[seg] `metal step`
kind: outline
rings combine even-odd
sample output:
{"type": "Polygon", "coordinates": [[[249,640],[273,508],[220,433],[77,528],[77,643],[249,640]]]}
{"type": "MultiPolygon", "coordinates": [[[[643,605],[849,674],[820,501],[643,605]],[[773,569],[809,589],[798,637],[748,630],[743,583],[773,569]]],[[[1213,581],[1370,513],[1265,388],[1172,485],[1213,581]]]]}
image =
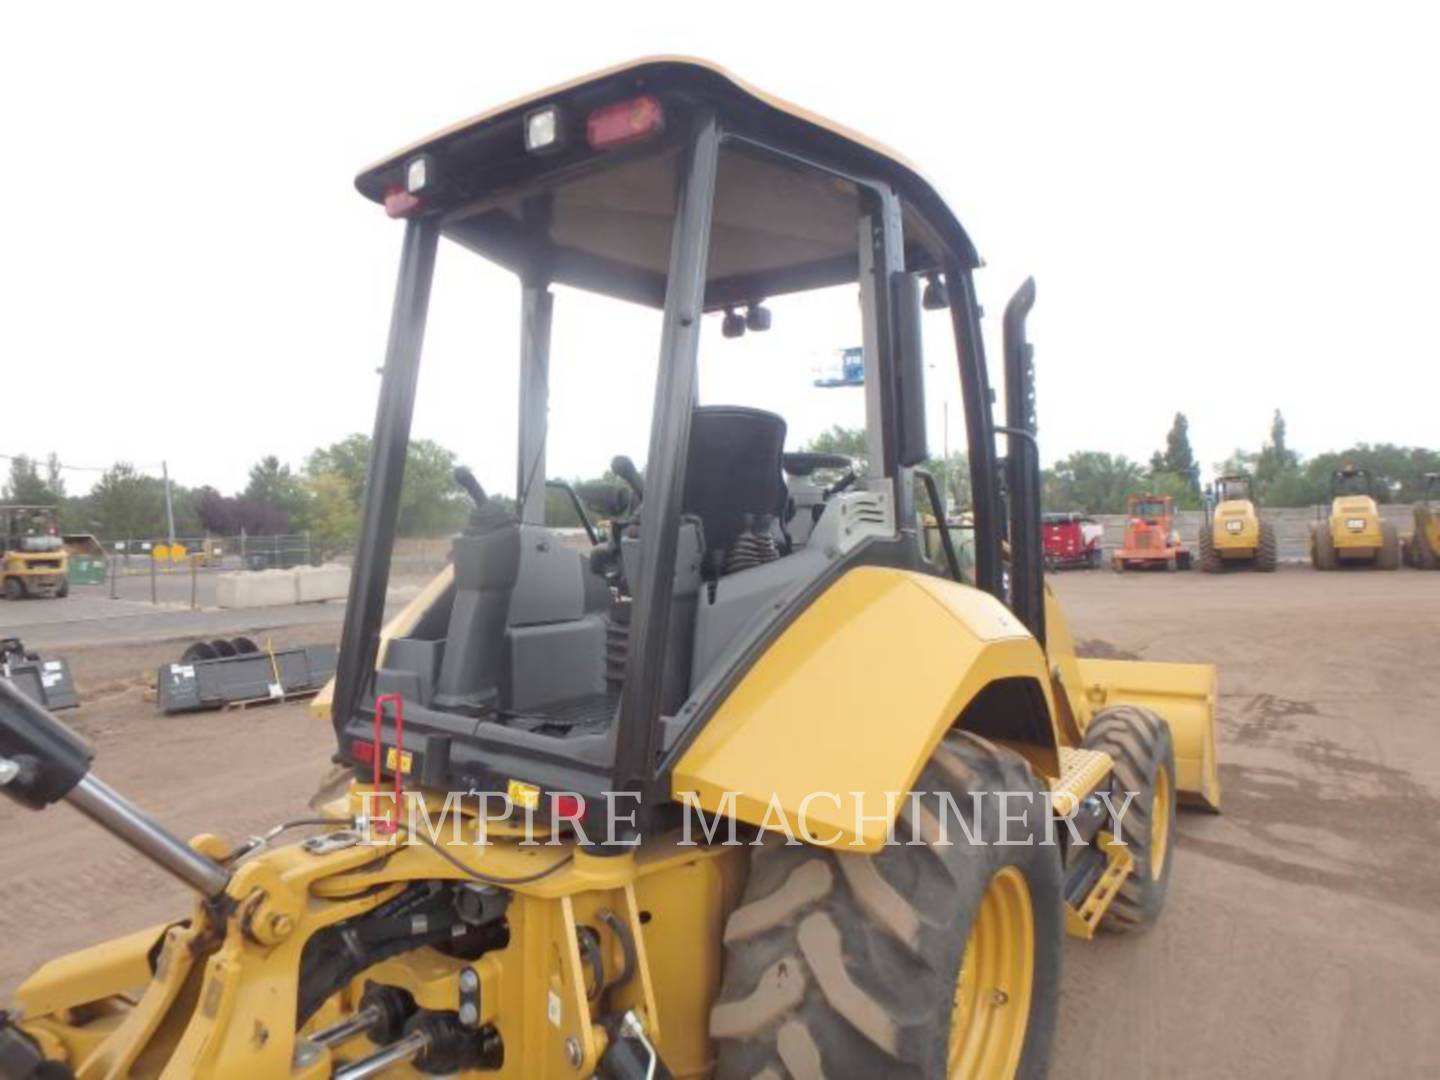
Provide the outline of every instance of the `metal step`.
{"type": "MultiPolygon", "coordinates": [[[[1096,857],[1104,860],[1103,869],[1080,903],[1071,903],[1070,880],[1066,884],[1066,931],[1072,936],[1088,940],[1094,937],[1095,930],[1117,894],[1121,884],[1134,869],[1134,859],[1128,847],[1115,843],[1112,835],[1103,831],[1097,835],[1095,846],[1087,850],[1096,852],[1096,857]]],[[[1084,869],[1078,860],[1075,865],[1077,870],[1084,869]]]]}

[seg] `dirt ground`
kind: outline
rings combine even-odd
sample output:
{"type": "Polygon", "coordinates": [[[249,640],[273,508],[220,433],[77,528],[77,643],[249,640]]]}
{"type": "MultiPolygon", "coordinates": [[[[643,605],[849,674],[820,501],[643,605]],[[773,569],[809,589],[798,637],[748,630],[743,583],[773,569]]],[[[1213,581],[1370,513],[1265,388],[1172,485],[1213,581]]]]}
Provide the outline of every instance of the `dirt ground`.
{"type": "MultiPolygon", "coordinates": [[[[1158,925],[1141,936],[1068,942],[1053,1075],[1071,1077],[1430,1076],[1440,1062],[1440,1028],[1433,1022],[1440,986],[1440,749],[1440,574],[1355,572],[1322,575],[1289,566],[1272,575],[1066,573],[1056,579],[1077,636],[1092,653],[1214,663],[1221,669],[1220,745],[1224,815],[1182,814],[1167,910],[1158,925]]],[[[165,719],[143,700],[140,672],[174,656],[175,645],[70,650],[86,706],[68,716],[97,746],[97,773],[184,835],[221,828],[233,840],[302,812],[331,751],[330,731],[296,705],[165,719]]],[[[96,831],[68,806],[32,816],[6,803],[0,809],[0,1002],[36,963],[67,950],[168,917],[189,904],[182,890],[96,831]]],[[[334,639],[331,624],[277,632],[277,645],[334,639]]]]}

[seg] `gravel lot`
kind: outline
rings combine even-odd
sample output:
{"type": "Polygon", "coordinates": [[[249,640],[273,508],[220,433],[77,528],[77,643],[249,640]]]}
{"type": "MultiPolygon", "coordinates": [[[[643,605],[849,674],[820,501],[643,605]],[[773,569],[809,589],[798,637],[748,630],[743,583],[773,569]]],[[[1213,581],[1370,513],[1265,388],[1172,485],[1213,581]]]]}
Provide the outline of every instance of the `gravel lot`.
{"type": "MultiPolygon", "coordinates": [[[[1431,1076],[1440,1052],[1434,1005],[1440,993],[1440,741],[1440,574],[1355,572],[1322,575],[1290,566],[1273,575],[1065,573],[1055,580],[1078,639],[1095,652],[1219,664],[1221,681],[1220,742],[1224,816],[1182,814],[1168,909],[1158,925],[1140,937],[1068,942],[1054,1075],[1072,1077],[1431,1076]]],[[[128,621],[30,633],[65,645],[86,705],[66,717],[94,740],[98,773],[185,836],[209,829],[237,839],[303,810],[331,751],[331,732],[296,705],[165,719],[142,696],[142,674],[178,651],[157,638],[209,633],[201,612],[193,626],[127,610],[128,621]]],[[[187,910],[185,893],[65,807],[34,816],[1,803],[0,1000],[45,957],[187,910]]],[[[335,640],[339,604],[270,621],[277,646],[335,640]]],[[[267,614],[251,612],[244,629],[255,630],[267,614]]]]}

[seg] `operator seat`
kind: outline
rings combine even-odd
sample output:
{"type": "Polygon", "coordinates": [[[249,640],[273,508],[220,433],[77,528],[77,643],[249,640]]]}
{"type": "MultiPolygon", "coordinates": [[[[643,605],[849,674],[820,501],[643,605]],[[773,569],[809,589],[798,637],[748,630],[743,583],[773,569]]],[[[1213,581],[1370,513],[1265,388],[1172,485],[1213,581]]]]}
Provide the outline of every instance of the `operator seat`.
{"type": "Polygon", "coordinates": [[[760,409],[727,405],[694,407],[692,414],[682,508],[685,514],[699,517],[703,528],[706,565],[717,567],[746,528],[746,515],[772,515],[782,526],[787,492],[781,464],[787,424],[780,415],[760,409]]]}

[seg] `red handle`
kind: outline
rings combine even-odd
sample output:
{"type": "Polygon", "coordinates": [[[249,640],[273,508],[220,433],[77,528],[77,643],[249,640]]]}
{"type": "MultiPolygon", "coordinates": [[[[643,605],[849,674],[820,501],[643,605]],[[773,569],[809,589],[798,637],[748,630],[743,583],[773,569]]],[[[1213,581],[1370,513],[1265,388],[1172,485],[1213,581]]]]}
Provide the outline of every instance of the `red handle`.
{"type": "Polygon", "coordinates": [[[398,825],[402,792],[403,760],[403,697],[397,693],[378,695],[375,700],[373,741],[374,745],[373,785],[378,792],[382,781],[383,751],[382,726],[385,704],[393,702],[395,715],[396,739],[396,766],[394,770],[394,802],[391,813],[379,831],[387,834],[395,831],[398,825]]]}

